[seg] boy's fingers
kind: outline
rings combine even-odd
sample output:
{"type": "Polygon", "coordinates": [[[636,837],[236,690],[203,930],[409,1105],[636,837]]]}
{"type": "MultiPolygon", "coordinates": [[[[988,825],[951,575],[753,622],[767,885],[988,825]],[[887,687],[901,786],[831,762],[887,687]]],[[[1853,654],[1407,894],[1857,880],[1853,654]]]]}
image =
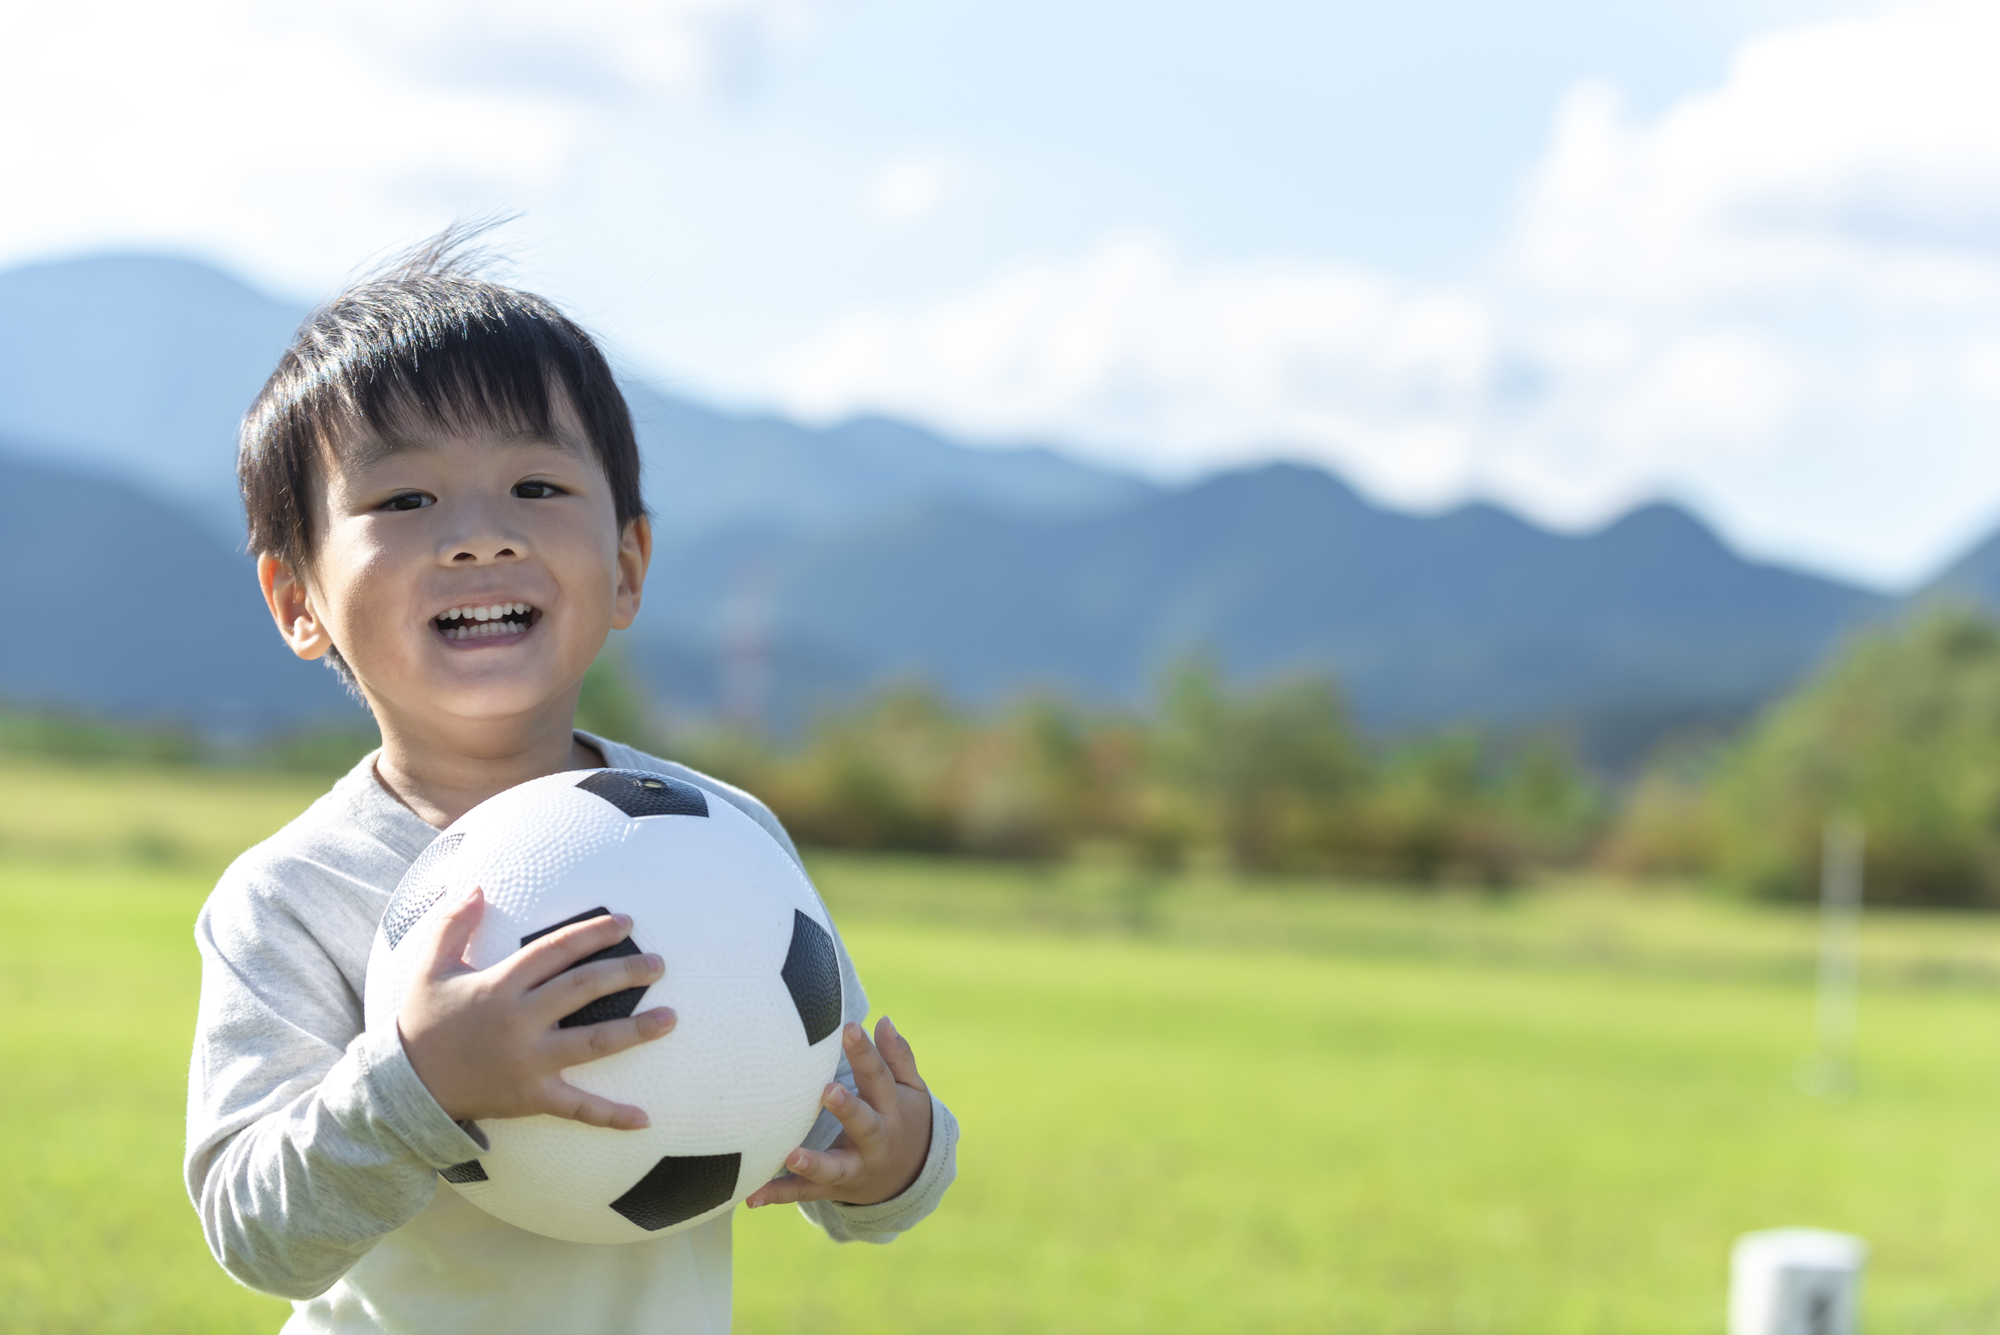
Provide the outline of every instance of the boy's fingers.
{"type": "Polygon", "coordinates": [[[632,1105],[619,1104],[559,1080],[553,1081],[543,1112],[578,1121],[587,1125],[623,1130],[639,1130],[649,1126],[649,1119],[644,1110],[632,1105]]]}
{"type": "Polygon", "coordinates": [[[662,1007],[649,1010],[628,1018],[606,1021],[556,1032],[554,1055],[565,1068],[602,1058],[655,1039],[671,1031],[677,1018],[672,1010],[662,1007]]]}
{"type": "Polygon", "coordinates": [[[891,1019],[885,1015],[878,1022],[875,1033],[876,1045],[883,1059],[899,1084],[911,1087],[923,1093],[928,1093],[928,1087],[919,1074],[912,1047],[895,1027],[891,1019]]]}
{"type": "Polygon", "coordinates": [[[617,957],[578,966],[557,975],[533,990],[531,996],[535,1008],[550,1024],[602,997],[631,988],[648,986],[660,978],[664,970],[662,960],[656,955],[642,954],[617,957]]]}
{"type": "Polygon", "coordinates": [[[878,1110],[894,1107],[896,1079],[882,1059],[860,1024],[849,1022],[843,1026],[843,1044],[861,1098],[878,1110]]]}
{"type": "Polygon", "coordinates": [[[746,1198],[745,1203],[748,1208],[755,1209],[768,1205],[794,1203],[809,1198],[806,1192],[819,1190],[807,1179],[794,1176],[773,1179],[746,1198]]]}
{"type": "Polygon", "coordinates": [[[510,980],[519,984],[524,990],[536,987],[559,975],[585,957],[617,944],[630,934],[632,921],[628,915],[611,914],[597,916],[550,933],[529,943],[498,966],[510,980]]]}
{"type": "Polygon", "coordinates": [[[746,1200],[753,1209],[769,1204],[821,1199],[839,1199],[840,1189],[855,1179],[862,1170],[861,1156],[851,1150],[811,1151],[800,1148],[788,1155],[785,1164],[793,1176],[776,1178],[762,1186],[746,1200]]]}
{"type": "Polygon", "coordinates": [[[424,972],[433,977],[458,971],[464,967],[464,957],[484,908],[483,891],[477,886],[463,895],[441,915],[424,972]]]}
{"type": "MultiPolygon", "coordinates": [[[[838,1083],[828,1085],[821,1104],[834,1114],[850,1138],[865,1151],[875,1146],[886,1130],[886,1124],[880,1112],[863,1099],[855,1096],[838,1083]]],[[[812,1152],[799,1150],[795,1154],[812,1152]]]]}

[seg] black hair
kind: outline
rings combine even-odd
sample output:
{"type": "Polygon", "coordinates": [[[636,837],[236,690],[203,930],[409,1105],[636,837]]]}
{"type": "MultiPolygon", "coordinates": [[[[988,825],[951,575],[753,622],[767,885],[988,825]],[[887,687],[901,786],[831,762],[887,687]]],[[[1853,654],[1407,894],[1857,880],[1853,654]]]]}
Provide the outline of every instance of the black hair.
{"type": "MultiPolygon", "coordinates": [[[[494,256],[474,243],[491,222],[454,225],[351,285],[308,314],[242,422],[237,469],[252,553],[274,555],[305,577],[317,544],[314,497],[324,469],[344,441],[366,434],[389,440],[414,418],[444,431],[488,423],[551,437],[557,403],[566,398],[610,483],[619,528],[644,515],[639,458],[629,409],[595,340],[546,299],[488,279],[494,256]]],[[[336,647],[328,659],[344,678],[351,676],[336,647]]]]}

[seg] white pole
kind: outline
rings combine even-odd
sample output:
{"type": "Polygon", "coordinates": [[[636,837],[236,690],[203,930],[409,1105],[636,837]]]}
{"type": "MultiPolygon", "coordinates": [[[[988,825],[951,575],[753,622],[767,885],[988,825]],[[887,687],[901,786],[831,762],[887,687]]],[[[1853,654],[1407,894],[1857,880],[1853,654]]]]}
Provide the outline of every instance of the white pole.
{"type": "Polygon", "coordinates": [[[1732,1248],[1729,1335],[1856,1335],[1859,1324],[1859,1288],[1869,1247],[1852,1235],[1809,1229],[1779,1229],[1743,1235],[1732,1248]]]}
{"type": "Polygon", "coordinates": [[[1858,929],[1863,897],[1864,828],[1858,820],[1838,815],[1825,823],[1822,869],[1819,966],[1816,1009],[1818,1051],[1807,1080],[1808,1091],[1820,1097],[1837,1099],[1848,1095],[1854,1087],[1858,976],[1858,929]]]}

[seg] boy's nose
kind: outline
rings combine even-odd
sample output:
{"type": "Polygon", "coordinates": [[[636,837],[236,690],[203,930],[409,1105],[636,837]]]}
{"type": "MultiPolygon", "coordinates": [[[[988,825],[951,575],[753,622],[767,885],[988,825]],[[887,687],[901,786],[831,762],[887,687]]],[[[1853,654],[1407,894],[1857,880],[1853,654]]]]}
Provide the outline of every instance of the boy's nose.
{"type": "Polygon", "coordinates": [[[505,517],[468,504],[456,517],[456,533],[448,534],[440,554],[453,564],[471,564],[520,558],[527,550],[523,534],[505,522],[505,517]]]}

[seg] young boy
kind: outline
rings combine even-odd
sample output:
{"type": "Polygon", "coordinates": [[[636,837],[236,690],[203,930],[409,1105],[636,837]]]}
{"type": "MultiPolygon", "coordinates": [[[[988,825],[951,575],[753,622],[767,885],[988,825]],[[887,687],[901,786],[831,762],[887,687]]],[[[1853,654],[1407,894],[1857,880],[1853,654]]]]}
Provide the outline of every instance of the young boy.
{"type": "MultiPolygon", "coordinates": [[[[636,616],[651,549],[630,415],[601,353],[583,332],[542,299],[482,280],[449,233],[379,277],[357,284],[309,317],[245,420],[238,466],[263,593],[281,634],[302,659],[327,658],[374,711],[383,744],[285,829],[239,858],[223,876],[196,924],[204,977],[190,1079],[186,1179],[214,1257],[240,1283],[295,1300],[289,1332],[722,1332],[731,1321],[730,1219],[624,1247],[570,1244],[515,1229],[438,1187],[437,1170],[480,1154],[480,1119],[548,1113],[618,1130],[645,1127],[648,1109],[613,1104],[567,1084],[563,1069],[645,1042],[673,1042],[674,1014],[663,1007],[586,1028],[555,1026],[579,1001],[659,979],[659,958],[635,954],[585,965],[546,988],[573,963],[623,938],[630,921],[605,916],[544,937],[494,968],[475,972],[461,957],[483,907],[476,889],[447,912],[393,1027],[363,1032],[363,978],[377,922],[404,871],[441,828],[487,797],[541,774],[606,765],[671,774],[739,807],[797,857],[779,822],[755,798],[707,776],[572,729],[582,676],[612,630],[636,616]]],[[[910,1047],[885,1017],[870,1039],[859,1024],[869,1007],[842,944],[846,1007],[842,1063],[806,1142],[747,1204],[794,1202],[833,1239],[887,1242],[931,1212],[955,1174],[956,1122],[920,1079],[910,1047]]]]}

